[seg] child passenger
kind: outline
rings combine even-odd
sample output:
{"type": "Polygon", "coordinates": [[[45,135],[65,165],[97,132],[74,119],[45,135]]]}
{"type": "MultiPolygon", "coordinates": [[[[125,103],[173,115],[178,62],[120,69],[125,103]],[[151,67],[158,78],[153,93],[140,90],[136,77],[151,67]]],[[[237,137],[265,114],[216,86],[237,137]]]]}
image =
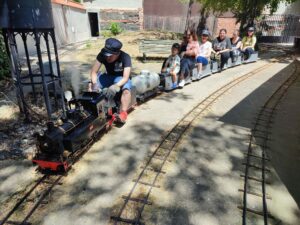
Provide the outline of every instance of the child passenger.
{"type": "Polygon", "coordinates": [[[174,43],[172,46],[171,50],[171,54],[168,58],[161,72],[164,73],[170,74],[172,76],[172,80],[173,84],[172,88],[177,88],[177,74],[179,73],[180,69],[180,59],[179,54],[178,56],[180,50],[180,46],[178,43],[174,43]]]}

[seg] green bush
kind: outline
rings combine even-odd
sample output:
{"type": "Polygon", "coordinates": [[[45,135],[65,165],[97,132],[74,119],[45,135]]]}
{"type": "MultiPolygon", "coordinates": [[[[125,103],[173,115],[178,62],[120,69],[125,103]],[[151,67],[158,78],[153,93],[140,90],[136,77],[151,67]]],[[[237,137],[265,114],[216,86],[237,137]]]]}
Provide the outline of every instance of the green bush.
{"type": "Polygon", "coordinates": [[[0,80],[4,79],[4,78],[9,76],[10,74],[9,61],[6,50],[4,42],[4,39],[1,32],[0,33],[0,80]]]}
{"type": "Polygon", "coordinates": [[[111,24],[109,29],[113,35],[117,35],[121,33],[123,31],[119,24],[119,23],[114,22],[112,23],[111,24]]]}

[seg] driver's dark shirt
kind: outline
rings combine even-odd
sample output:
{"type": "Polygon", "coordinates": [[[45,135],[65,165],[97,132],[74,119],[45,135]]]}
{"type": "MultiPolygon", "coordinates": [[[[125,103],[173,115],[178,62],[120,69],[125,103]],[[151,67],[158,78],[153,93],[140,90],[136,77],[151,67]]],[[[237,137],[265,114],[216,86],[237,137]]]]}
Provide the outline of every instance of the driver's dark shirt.
{"type": "Polygon", "coordinates": [[[100,63],[104,64],[105,67],[108,75],[119,76],[123,76],[123,74],[124,68],[133,66],[132,65],[131,61],[131,57],[126,53],[122,51],[121,51],[119,56],[117,60],[112,63],[108,63],[106,60],[105,56],[100,53],[98,54],[97,59],[100,63]]]}

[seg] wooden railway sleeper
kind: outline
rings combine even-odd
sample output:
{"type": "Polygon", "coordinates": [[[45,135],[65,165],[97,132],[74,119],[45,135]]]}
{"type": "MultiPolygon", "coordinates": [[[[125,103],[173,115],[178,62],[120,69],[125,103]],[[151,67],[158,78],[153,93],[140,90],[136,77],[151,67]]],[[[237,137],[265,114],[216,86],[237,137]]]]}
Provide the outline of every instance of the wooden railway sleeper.
{"type": "MultiPolygon", "coordinates": [[[[247,194],[252,195],[259,197],[262,197],[260,198],[264,197],[262,193],[255,192],[251,191],[247,191],[247,194]]],[[[270,195],[266,194],[266,199],[271,200],[273,199],[271,198],[270,195]]],[[[244,189],[238,189],[239,192],[244,192],[244,189]]]]}

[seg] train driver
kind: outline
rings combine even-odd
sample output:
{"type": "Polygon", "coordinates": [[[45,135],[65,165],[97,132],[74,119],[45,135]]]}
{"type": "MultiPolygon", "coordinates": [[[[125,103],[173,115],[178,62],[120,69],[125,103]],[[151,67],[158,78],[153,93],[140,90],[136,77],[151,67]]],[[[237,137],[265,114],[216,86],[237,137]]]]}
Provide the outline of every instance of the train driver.
{"type": "Polygon", "coordinates": [[[127,117],[127,112],[130,105],[131,99],[131,92],[130,92],[132,84],[131,85],[130,74],[132,65],[131,62],[131,57],[125,52],[121,51],[122,43],[118,40],[114,38],[110,38],[105,41],[105,47],[100,51],[92,68],[90,73],[91,79],[91,83],[89,86],[89,91],[99,91],[99,87],[100,89],[107,88],[105,93],[108,98],[112,98],[122,89],[121,104],[121,108],[119,113],[116,117],[117,122],[125,124],[127,117]],[[103,63],[104,67],[105,65],[106,73],[99,72],[99,71],[103,63]]]}

